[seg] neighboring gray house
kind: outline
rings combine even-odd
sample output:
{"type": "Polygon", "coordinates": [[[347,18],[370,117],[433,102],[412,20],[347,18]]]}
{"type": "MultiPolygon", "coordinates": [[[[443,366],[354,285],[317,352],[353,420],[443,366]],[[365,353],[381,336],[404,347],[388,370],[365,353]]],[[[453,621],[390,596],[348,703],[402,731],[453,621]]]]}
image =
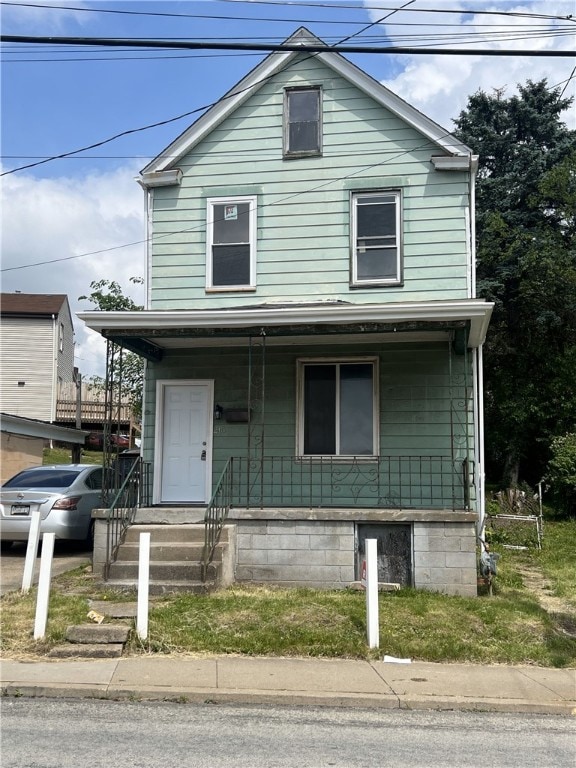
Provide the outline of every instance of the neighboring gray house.
{"type": "Polygon", "coordinates": [[[366,536],[379,538],[380,579],[459,594],[476,594],[476,531],[483,513],[482,348],[493,306],[475,296],[474,185],[477,157],[457,139],[331,49],[310,55],[305,46],[321,42],[303,28],[289,39],[303,50],[273,52],[144,169],[139,180],[146,192],[149,215],[148,304],[143,312],[86,312],[79,315],[90,327],[147,359],[142,456],[153,465],[153,500],[168,523],[173,510],[221,506],[236,529],[235,580],[340,587],[357,580],[366,536]]]}
{"type": "Polygon", "coordinates": [[[59,383],[72,382],[74,375],[74,351],[73,326],[67,295],[15,293],[2,293],[0,299],[0,399],[3,412],[14,415],[51,422],[55,420],[59,383]]]}

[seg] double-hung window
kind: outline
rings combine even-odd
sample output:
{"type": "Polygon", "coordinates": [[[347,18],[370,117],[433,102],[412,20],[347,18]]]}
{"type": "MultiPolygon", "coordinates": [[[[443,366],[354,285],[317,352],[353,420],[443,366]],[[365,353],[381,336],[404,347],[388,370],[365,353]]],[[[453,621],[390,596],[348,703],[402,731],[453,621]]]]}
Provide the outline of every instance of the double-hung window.
{"type": "Polygon", "coordinates": [[[207,200],[207,276],[206,289],[227,290],[254,288],[256,283],[256,233],[257,211],[256,197],[242,197],[231,198],[211,198],[207,200]]]}
{"type": "Polygon", "coordinates": [[[285,89],[284,114],[284,157],[297,157],[309,155],[319,155],[322,151],[322,96],[320,87],[305,87],[285,89]]]}
{"type": "Polygon", "coordinates": [[[401,194],[398,190],[352,193],[352,270],[352,285],[361,286],[399,284],[402,279],[401,194]]]}
{"type": "Polygon", "coordinates": [[[299,455],[338,456],[372,456],[377,454],[377,429],[375,416],[377,412],[375,384],[375,360],[360,360],[299,362],[300,403],[299,414],[299,455]]]}

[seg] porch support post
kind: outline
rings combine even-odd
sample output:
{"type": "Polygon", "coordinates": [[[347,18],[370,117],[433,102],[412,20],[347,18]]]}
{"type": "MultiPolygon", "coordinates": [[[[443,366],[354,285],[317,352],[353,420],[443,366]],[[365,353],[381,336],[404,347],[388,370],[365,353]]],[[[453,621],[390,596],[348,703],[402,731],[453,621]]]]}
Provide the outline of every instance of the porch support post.
{"type": "Polygon", "coordinates": [[[477,511],[478,515],[477,528],[477,532],[480,539],[484,540],[485,530],[485,463],[484,452],[485,448],[484,443],[484,399],[483,394],[484,390],[483,375],[483,345],[480,345],[476,352],[476,373],[478,393],[478,410],[476,428],[478,434],[477,475],[477,511]]]}

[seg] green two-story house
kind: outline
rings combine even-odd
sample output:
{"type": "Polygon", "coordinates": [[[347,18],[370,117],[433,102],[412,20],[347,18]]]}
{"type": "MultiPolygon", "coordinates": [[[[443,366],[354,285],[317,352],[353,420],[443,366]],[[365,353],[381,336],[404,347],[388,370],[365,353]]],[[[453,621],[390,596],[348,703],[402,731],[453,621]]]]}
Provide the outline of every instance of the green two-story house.
{"type": "Polygon", "coordinates": [[[341,588],[357,580],[366,538],[378,538],[380,580],[459,594],[476,594],[476,536],[483,520],[482,346],[493,306],[475,296],[474,215],[475,155],[457,139],[333,50],[306,51],[319,40],[302,28],[287,41],[300,47],[272,53],[141,171],[139,182],[145,190],[149,232],[147,308],[141,312],[81,313],[88,326],[146,358],[142,456],[153,468],[153,505],[160,509],[205,510],[215,498],[224,499],[228,525],[235,526],[235,580],[341,588]]]}

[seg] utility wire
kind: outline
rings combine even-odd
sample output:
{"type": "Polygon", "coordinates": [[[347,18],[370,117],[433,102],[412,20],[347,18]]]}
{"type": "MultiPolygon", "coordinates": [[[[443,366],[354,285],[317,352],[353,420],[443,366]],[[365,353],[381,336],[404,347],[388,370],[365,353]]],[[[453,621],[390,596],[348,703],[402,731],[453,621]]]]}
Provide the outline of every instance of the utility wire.
{"type": "MultiPolygon", "coordinates": [[[[224,16],[164,12],[132,11],[103,8],[86,8],[70,6],[59,6],[55,5],[7,2],[0,2],[0,5],[75,11],[76,12],[101,13],[134,16],[178,18],[201,18],[222,20],[231,19],[236,20],[259,21],[290,22],[299,23],[301,20],[297,19],[238,17],[228,15],[224,16]]],[[[379,10],[396,12],[398,8],[387,6],[370,5],[368,8],[357,4],[306,2],[295,2],[288,0],[280,0],[276,2],[263,0],[252,0],[248,3],[243,3],[236,0],[213,0],[213,2],[227,2],[238,6],[245,5],[252,8],[257,5],[282,6],[284,10],[307,7],[312,8],[347,9],[356,11],[379,10]]],[[[519,12],[511,12],[496,10],[470,10],[442,8],[408,9],[412,12],[436,14],[501,16],[515,18],[523,18],[553,20],[573,19],[571,15],[565,16],[519,12]]],[[[315,20],[302,20],[306,24],[315,20]]],[[[337,23],[330,20],[324,23],[337,23]]]]}
{"type": "MultiPolygon", "coordinates": [[[[176,47],[181,48],[202,47],[206,44],[200,42],[150,41],[130,41],[115,39],[110,40],[95,38],[41,38],[25,36],[10,36],[0,35],[0,42],[14,42],[85,45],[105,45],[135,47],[176,47]]],[[[240,92],[234,91],[223,96],[215,102],[184,113],[178,116],[137,128],[123,131],[108,138],[92,144],[2,172],[0,177],[41,165],[56,160],[65,158],[100,147],[125,136],[169,124],[209,109],[223,100],[240,92]]],[[[312,55],[332,50],[355,51],[381,53],[413,52],[458,55],[467,54],[478,55],[485,52],[483,51],[413,48],[386,48],[366,49],[361,46],[328,47],[324,44],[312,45],[314,44],[298,45],[265,46],[257,49],[276,51],[290,50],[302,53],[309,51],[312,55]]],[[[561,51],[529,51],[523,52],[517,51],[489,50],[486,55],[518,55],[573,56],[573,52],[561,51]]],[[[224,47],[211,42],[208,47],[224,47]]],[[[224,44],[227,50],[229,44],[224,44]]]]}
{"type": "MultiPolygon", "coordinates": [[[[99,255],[134,246],[153,242],[165,238],[190,233],[211,225],[217,220],[203,222],[188,228],[160,234],[154,234],[148,238],[120,245],[66,257],[41,261],[28,264],[2,268],[0,273],[21,270],[49,264],[69,261],[90,256],[99,255]]],[[[273,202],[265,204],[259,204],[256,208],[260,211],[264,209],[283,204],[295,198],[318,191],[331,184],[343,181],[356,175],[385,165],[409,153],[435,146],[428,140],[423,144],[405,149],[394,156],[353,171],[345,176],[332,178],[325,181],[310,189],[293,193],[273,202]]],[[[447,138],[453,135],[447,132],[443,137],[447,138]]]]}
{"type": "MultiPolygon", "coordinates": [[[[444,9],[417,8],[408,10],[411,12],[444,14],[473,15],[504,16],[513,17],[547,19],[573,19],[572,14],[565,16],[538,14],[523,12],[512,12],[493,10],[484,11],[482,10],[465,10],[461,8],[453,9],[444,9]]],[[[337,8],[356,9],[360,6],[344,3],[296,2],[293,0],[249,0],[250,6],[263,5],[297,7],[328,8],[337,8]]],[[[380,6],[370,4],[369,10],[396,10],[389,6],[380,6]]],[[[214,0],[214,2],[220,2],[238,5],[242,3],[237,0],[214,0]]]]}
{"type": "MultiPolygon", "coordinates": [[[[218,220],[202,222],[195,226],[167,233],[153,234],[152,237],[137,241],[94,251],[56,259],[52,259],[33,263],[0,269],[0,273],[30,268],[55,263],[73,260],[90,256],[97,255],[156,241],[162,238],[171,237],[196,231],[217,222],[218,220]]],[[[318,191],[334,183],[344,181],[364,172],[379,168],[409,153],[435,146],[428,140],[423,144],[407,148],[394,156],[353,171],[343,176],[329,179],[312,188],[298,192],[293,193],[268,204],[259,204],[256,208],[260,211],[264,209],[283,204],[298,197],[318,191]]],[[[452,133],[446,132],[442,138],[452,137],[452,133]]],[[[573,77],[574,71],[569,79],[573,77]]],[[[365,151],[361,154],[365,156],[365,151]]]]}
{"type": "MultiPolygon", "coordinates": [[[[113,46],[165,48],[202,48],[206,47],[230,50],[238,50],[237,45],[193,42],[158,41],[160,40],[142,41],[97,38],[60,38],[0,35],[1,42],[64,44],[98,46],[108,45],[113,46]]],[[[45,163],[75,155],[102,146],[125,136],[169,124],[209,109],[224,99],[236,95],[236,91],[212,103],[184,113],[178,116],[134,129],[128,129],[105,139],[75,150],[62,153],[43,160],[17,167],[1,173],[0,177],[41,165],[45,163]]],[[[289,50],[299,52],[322,53],[330,50],[361,51],[369,50],[375,53],[383,53],[414,52],[423,53],[429,50],[422,48],[367,48],[360,46],[346,46],[332,49],[324,44],[313,45],[307,43],[306,45],[298,44],[294,45],[286,44],[278,46],[262,46],[258,44],[242,45],[242,49],[255,45],[258,50],[278,51],[289,50]]],[[[572,55],[571,53],[560,51],[545,52],[541,51],[527,51],[525,55],[572,55]]],[[[471,53],[466,51],[442,49],[430,49],[432,53],[454,54],[471,53]]],[[[520,55],[520,51],[489,51],[487,55],[520,55]]],[[[474,55],[479,55],[480,51],[473,51],[474,55]]]]}
{"type": "Polygon", "coordinates": [[[268,52],[300,52],[321,53],[330,50],[343,53],[431,55],[453,55],[535,57],[574,57],[574,51],[560,50],[490,49],[473,50],[461,49],[444,49],[420,47],[343,45],[327,46],[323,43],[287,43],[277,44],[250,42],[229,42],[205,41],[116,38],[99,38],[1,35],[0,42],[8,42],[26,44],[75,45],[138,48],[155,48],[198,50],[250,50],[268,52]]]}
{"type": "Polygon", "coordinates": [[[566,90],[572,79],[573,79],[576,72],[576,66],[575,66],[572,71],[570,75],[565,82],[564,87],[561,92],[560,94],[560,98],[562,98],[566,90]]]}
{"type": "MultiPolygon", "coordinates": [[[[71,55],[65,58],[37,58],[4,60],[4,64],[25,63],[61,63],[87,61],[106,61],[111,62],[118,61],[129,62],[133,61],[174,60],[205,58],[231,58],[255,56],[259,53],[230,53],[215,53],[176,55],[120,56],[109,55],[105,56],[92,56],[80,57],[71,55]]],[[[545,38],[557,38],[574,35],[573,30],[547,30],[528,33],[500,32],[493,32],[489,35],[471,32],[458,35],[449,34],[448,41],[452,43],[472,45],[484,43],[508,43],[523,40],[529,41],[534,39],[541,40],[545,38]]],[[[407,36],[373,36],[374,40],[388,41],[410,40],[426,40],[434,43],[438,46],[447,44],[444,35],[422,35],[417,37],[407,36]]],[[[19,53],[21,48],[14,51],[3,51],[4,55],[19,53]]],[[[471,55],[480,53],[470,49],[471,55]]],[[[127,49],[122,53],[130,53],[132,49],[127,49]]],[[[439,52],[439,48],[435,48],[434,52],[439,52]]],[[[69,52],[75,53],[75,50],[69,52]]]]}

